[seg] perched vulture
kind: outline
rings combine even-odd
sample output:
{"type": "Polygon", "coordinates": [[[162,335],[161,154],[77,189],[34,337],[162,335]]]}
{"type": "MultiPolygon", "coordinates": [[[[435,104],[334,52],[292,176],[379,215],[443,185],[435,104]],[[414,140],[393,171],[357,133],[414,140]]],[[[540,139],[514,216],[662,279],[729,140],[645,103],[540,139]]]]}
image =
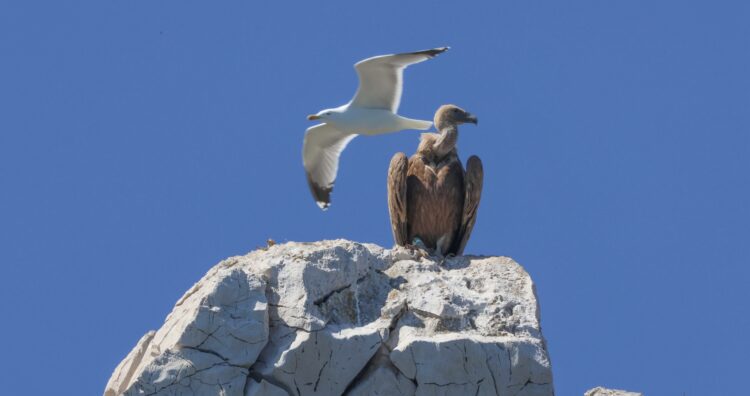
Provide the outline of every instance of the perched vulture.
{"type": "Polygon", "coordinates": [[[421,135],[421,140],[416,153],[408,160],[404,153],[396,153],[391,161],[388,176],[388,201],[392,230],[396,244],[403,246],[422,244],[435,255],[462,255],[475,222],[482,189],[483,175],[482,163],[478,157],[472,156],[468,159],[465,171],[457,155],[458,124],[478,122],[476,117],[454,105],[442,105],[435,114],[434,123],[439,133],[425,133],[421,135]]]}

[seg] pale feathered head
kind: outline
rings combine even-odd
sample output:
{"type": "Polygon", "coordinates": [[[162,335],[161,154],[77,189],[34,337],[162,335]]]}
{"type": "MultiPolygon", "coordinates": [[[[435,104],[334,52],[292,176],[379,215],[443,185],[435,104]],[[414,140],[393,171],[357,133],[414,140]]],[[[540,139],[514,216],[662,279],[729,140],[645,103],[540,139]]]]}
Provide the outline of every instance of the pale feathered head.
{"type": "Polygon", "coordinates": [[[435,127],[439,130],[444,127],[450,125],[459,125],[465,123],[469,123],[478,124],[478,120],[477,117],[455,105],[447,104],[440,107],[435,114],[434,121],[435,127]]]}

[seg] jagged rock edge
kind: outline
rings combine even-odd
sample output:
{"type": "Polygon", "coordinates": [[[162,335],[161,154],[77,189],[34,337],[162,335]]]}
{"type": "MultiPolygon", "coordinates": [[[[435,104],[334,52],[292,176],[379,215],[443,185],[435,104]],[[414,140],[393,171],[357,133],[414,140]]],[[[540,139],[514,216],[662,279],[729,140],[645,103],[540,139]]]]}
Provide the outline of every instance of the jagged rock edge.
{"type": "MultiPolygon", "coordinates": [[[[408,304],[405,301],[404,303],[396,314],[392,319],[387,329],[388,330],[387,339],[380,338],[381,340],[379,348],[384,348],[388,349],[388,345],[392,338],[402,318],[409,310],[408,304]]],[[[378,350],[373,355],[354,377],[347,385],[344,390],[343,395],[347,394],[363,379],[370,369],[374,368],[374,363],[378,356],[378,350]]],[[[404,373],[400,371],[396,365],[388,358],[388,361],[391,367],[399,372],[403,375],[404,373]]],[[[409,379],[417,386],[418,386],[415,380],[409,379]]]]}

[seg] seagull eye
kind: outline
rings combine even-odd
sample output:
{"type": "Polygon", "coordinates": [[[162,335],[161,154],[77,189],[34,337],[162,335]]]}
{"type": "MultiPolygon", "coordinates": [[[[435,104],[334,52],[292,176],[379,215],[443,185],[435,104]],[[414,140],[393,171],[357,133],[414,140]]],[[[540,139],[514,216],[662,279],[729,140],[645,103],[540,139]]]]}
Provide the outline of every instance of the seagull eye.
{"type": "Polygon", "coordinates": [[[327,113],[324,114],[326,115],[331,115],[331,112],[327,112],[327,113]]]}

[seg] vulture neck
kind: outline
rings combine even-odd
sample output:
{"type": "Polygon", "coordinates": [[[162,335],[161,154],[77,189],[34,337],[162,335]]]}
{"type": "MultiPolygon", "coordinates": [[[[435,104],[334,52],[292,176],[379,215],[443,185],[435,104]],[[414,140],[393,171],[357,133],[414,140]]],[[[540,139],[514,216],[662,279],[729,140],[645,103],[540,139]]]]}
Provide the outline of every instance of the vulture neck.
{"type": "Polygon", "coordinates": [[[433,145],[432,149],[434,157],[438,162],[453,151],[456,145],[458,137],[458,128],[456,124],[439,125],[440,135],[433,145]]]}

